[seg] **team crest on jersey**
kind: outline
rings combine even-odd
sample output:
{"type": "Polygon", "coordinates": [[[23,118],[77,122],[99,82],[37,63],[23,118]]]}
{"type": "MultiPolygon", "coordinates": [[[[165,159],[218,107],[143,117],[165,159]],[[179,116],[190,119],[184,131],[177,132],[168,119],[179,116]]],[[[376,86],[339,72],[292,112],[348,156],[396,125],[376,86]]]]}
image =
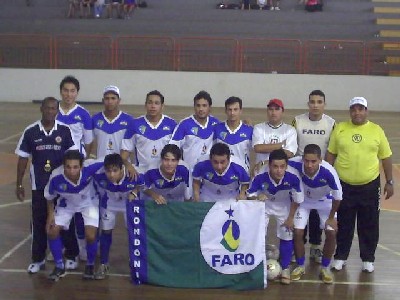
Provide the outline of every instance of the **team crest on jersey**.
{"type": "Polygon", "coordinates": [[[360,143],[362,140],[362,136],[359,134],[354,134],[352,137],[352,141],[355,143],[360,143]]]}
{"type": "Polygon", "coordinates": [[[154,146],[151,153],[152,155],[152,157],[156,157],[157,155],[157,150],[155,146],[154,146]]]}
{"type": "Polygon", "coordinates": [[[138,129],[141,134],[144,134],[146,130],[146,126],[145,125],[141,125],[138,129]]]}
{"type": "Polygon", "coordinates": [[[160,187],[162,187],[164,184],[164,179],[157,179],[156,181],[156,185],[160,187]]]}
{"type": "Polygon", "coordinates": [[[126,121],[122,121],[121,120],[120,125],[125,126],[127,125],[127,122],[126,121]]]}
{"type": "Polygon", "coordinates": [[[190,131],[195,135],[199,134],[198,133],[198,127],[192,127],[190,131]]]}
{"type": "Polygon", "coordinates": [[[113,150],[113,143],[110,139],[107,145],[107,150],[113,150]]]}
{"type": "Polygon", "coordinates": [[[81,116],[77,115],[75,115],[74,119],[80,121],[82,120],[81,116]]]}
{"type": "Polygon", "coordinates": [[[207,172],[205,175],[205,176],[207,180],[211,180],[213,178],[214,174],[210,172],[207,172]]]}
{"type": "Polygon", "coordinates": [[[273,144],[279,143],[280,139],[278,136],[273,135],[273,136],[270,137],[270,143],[273,144]]]}
{"type": "Polygon", "coordinates": [[[55,142],[59,144],[63,141],[62,140],[61,136],[57,136],[55,139],[55,142]]]}
{"type": "Polygon", "coordinates": [[[203,155],[207,153],[207,146],[204,144],[202,148],[202,150],[201,154],[203,155]]]}
{"type": "Polygon", "coordinates": [[[261,186],[263,190],[268,190],[269,186],[270,185],[266,182],[261,185],[261,186]]]}
{"type": "Polygon", "coordinates": [[[225,140],[226,136],[227,136],[227,132],[221,132],[220,135],[221,139],[224,140],[225,140]]]}
{"type": "Polygon", "coordinates": [[[65,191],[67,190],[67,184],[61,183],[63,184],[60,184],[58,188],[60,189],[58,190],[65,191]]]}
{"type": "Polygon", "coordinates": [[[167,131],[171,130],[170,129],[170,127],[168,126],[164,126],[162,130],[167,131]]]}
{"type": "Polygon", "coordinates": [[[101,128],[103,126],[104,122],[103,120],[98,120],[97,123],[97,127],[101,128]]]}

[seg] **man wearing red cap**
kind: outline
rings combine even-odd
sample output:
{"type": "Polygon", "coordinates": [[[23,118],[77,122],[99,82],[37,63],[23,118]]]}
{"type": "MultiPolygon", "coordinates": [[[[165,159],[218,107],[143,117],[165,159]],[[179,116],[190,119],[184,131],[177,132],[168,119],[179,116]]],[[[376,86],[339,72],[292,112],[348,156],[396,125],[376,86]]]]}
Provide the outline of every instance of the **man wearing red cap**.
{"type": "Polygon", "coordinates": [[[253,132],[252,144],[255,152],[256,152],[256,163],[262,162],[260,163],[263,164],[264,160],[268,160],[270,154],[273,150],[282,149],[284,150],[289,158],[294,156],[297,150],[297,134],[295,129],[291,126],[283,122],[283,118],[284,106],[282,101],[278,99],[272,99],[268,102],[267,109],[267,115],[268,121],[255,125],[253,132]]]}

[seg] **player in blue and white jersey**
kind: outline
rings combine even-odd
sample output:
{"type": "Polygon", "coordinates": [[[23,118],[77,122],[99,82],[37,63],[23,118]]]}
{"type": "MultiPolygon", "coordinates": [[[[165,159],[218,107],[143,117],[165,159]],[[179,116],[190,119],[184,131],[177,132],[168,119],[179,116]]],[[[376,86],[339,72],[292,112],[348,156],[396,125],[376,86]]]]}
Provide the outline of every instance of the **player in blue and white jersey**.
{"type": "Polygon", "coordinates": [[[277,221],[277,236],[280,240],[280,263],[282,267],[281,284],[290,284],[290,271],[289,267],[293,250],[293,237],[294,219],[295,213],[300,203],[304,202],[304,194],[300,176],[297,170],[288,165],[288,159],[287,155],[283,149],[274,150],[270,153],[268,165],[261,169],[260,173],[254,177],[247,192],[249,199],[257,199],[265,202],[266,224],[266,231],[268,226],[270,217],[274,217],[277,221]]]}
{"type": "Polygon", "coordinates": [[[161,153],[161,158],[160,162],[153,166],[144,174],[145,180],[145,186],[143,194],[141,195],[141,199],[148,200],[153,200],[158,204],[166,204],[171,201],[183,201],[191,199],[191,192],[192,180],[189,168],[186,163],[181,160],[181,151],[176,145],[168,144],[163,149],[161,153]]]}
{"type": "Polygon", "coordinates": [[[294,223],[295,229],[294,237],[297,266],[293,271],[291,275],[291,280],[299,280],[305,272],[304,264],[305,260],[305,254],[303,238],[305,228],[309,218],[310,211],[313,209],[317,210],[320,218],[320,228],[325,230],[326,235],[322,258],[322,268],[320,274],[321,279],[326,283],[333,283],[333,276],[329,268],[331,260],[335,250],[337,225],[336,214],[342,199],[342,190],[339,178],[333,167],[327,162],[322,160],[321,153],[321,148],[315,144],[310,144],[304,147],[304,153],[302,157],[296,157],[289,160],[289,165],[297,169],[301,175],[305,193],[304,202],[300,204],[296,214],[294,223]]]}
{"type": "Polygon", "coordinates": [[[100,196],[100,225],[101,229],[100,242],[100,265],[95,275],[95,279],[99,280],[104,279],[108,276],[109,270],[109,254],[112,242],[112,232],[115,226],[116,220],[116,214],[119,212],[123,213],[126,221],[126,201],[136,199],[140,189],[143,187],[144,183],[143,175],[140,174],[136,179],[130,179],[125,170],[120,154],[108,154],[104,159],[104,168],[100,169],[94,176],[95,183],[100,196]]]}
{"type": "Polygon", "coordinates": [[[235,200],[246,199],[246,191],[249,185],[250,179],[247,169],[236,157],[231,157],[229,147],[225,144],[221,143],[217,143],[212,146],[210,152],[209,159],[199,161],[195,166],[193,172],[193,201],[212,202],[230,200],[235,200]]]}
{"type": "Polygon", "coordinates": [[[250,151],[252,148],[252,141],[253,127],[243,123],[240,118],[242,113],[242,100],[237,97],[229,97],[225,102],[225,112],[227,116],[227,120],[214,126],[214,142],[219,142],[227,144],[231,151],[231,155],[238,158],[250,170],[250,151]]]}
{"type": "Polygon", "coordinates": [[[120,153],[123,138],[128,128],[133,128],[133,117],[130,115],[120,110],[119,106],[121,100],[119,87],[111,85],[104,88],[102,101],[104,105],[104,110],[92,116],[93,129],[93,133],[96,140],[97,147],[96,156],[100,158],[113,153],[120,153]]]}
{"type": "MultiPolygon", "coordinates": [[[[88,111],[80,105],[76,103],[80,87],[79,81],[74,76],[67,76],[62,79],[59,87],[61,96],[60,109],[56,119],[70,127],[72,133],[72,137],[80,152],[86,157],[90,155],[93,139],[93,130],[91,117],[88,111]]],[[[68,234],[73,238],[75,238],[71,236],[75,236],[75,229],[72,227],[76,227],[76,232],[80,255],[79,256],[81,260],[86,260],[85,241],[85,235],[83,221],[81,214],[79,212],[71,223],[71,227],[68,234]]],[[[68,269],[73,269],[77,268],[77,260],[75,263],[67,266],[68,269]]]]}
{"type": "Polygon", "coordinates": [[[99,217],[98,198],[93,183],[93,175],[103,166],[103,162],[89,161],[85,161],[85,165],[83,165],[83,156],[78,150],[70,150],[65,153],[63,160],[63,165],[53,171],[45,188],[44,195],[47,200],[47,208],[48,214],[46,227],[49,241],[49,245],[54,258],[55,266],[53,271],[49,276],[49,280],[58,281],[60,277],[65,276],[65,267],[62,254],[62,243],[60,237],[60,230],[69,228],[70,223],[76,212],[80,212],[83,216],[86,241],[87,260],[85,270],[83,276],[84,279],[94,279],[94,265],[97,249],[97,230],[99,222],[99,217]],[[57,197],[57,203],[54,208],[54,201],[57,197]]]}
{"type": "MultiPolygon", "coordinates": [[[[160,154],[162,149],[169,141],[176,126],[176,121],[162,113],[164,106],[164,97],[159,91],[155,90],[150,92],[146,95],[146,100],[145,104],[146,110],[146,115],[134,119],[133,126],[127,129],[122,143],[121,152],[121,156],[125,162],[128,160],[130,153],[135,153],[135,166],[139,167],[142,173],[149,168],[147,167],[154,162],[158,162],[160,158],[160,154]]],[[[128,168],[128,173],[136,173],[132,166],[128,168]]]]}
{"type": "Polygon", "coordinates": [[[178,146],[183,151],[183,159],[189,166],[192,171],[200,156],[209,155],[213,140],[213,134],[214,126],[220,122],[219,120],[210,114],[212,103],[212,99],[209,93],[205,91],[200,91],[194,98],[194,114],[182,120],[176,128],[172,136],[170,143],[178,146]]]}
{"type": "MultiPolygon", "coordinates": [[[[23,133],[16,148],[15,152],[18,156],[17,176],[16,185],[16,196],[20,201],[24,201],[25,195],[25,190],[22,184],[23,178],[31,156],[32,161],[30,167],[30,173],[32,193],[32,200],[31,204],[32,216],[31,227],[32,233],[31,256],[32,262],[28,268],[28,273],[33,274],[44,268],[47,245],[46,223],[47,217],[47,202],[44,196],[44,190],[52,171],[61,165],[65,151],[76,148],[72,138],[71,131],[69,127],[62,124],[55,119],[58,112],[59,106],[58,101],[53,97],[46,97],[42,102],[40,109],[42,116],[41,120],[35,122],[27,127],[23,133]]],[[[74,262],[79,250],[76,241],[71,239],[64,240],[66,248],[65,256],[68,261],[74,262]]]]}

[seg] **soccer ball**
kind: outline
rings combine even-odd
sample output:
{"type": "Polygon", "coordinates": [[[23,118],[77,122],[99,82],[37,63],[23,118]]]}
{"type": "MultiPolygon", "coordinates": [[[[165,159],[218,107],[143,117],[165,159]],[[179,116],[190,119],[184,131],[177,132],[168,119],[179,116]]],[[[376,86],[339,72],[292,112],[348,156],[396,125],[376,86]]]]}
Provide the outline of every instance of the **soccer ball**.
{"type": "Polygon", "coordinates": [[[278,278],[281,274],[282,269],[278,261],[274,259],[268,259],[267,262],[267,279],[270,280],[274,280],[278,278]]]}
{"type": "Polygon", "coordinates": [[[266,247],[266,258],[267,260],[270,259],[278,260],[279,258],[280,253],[278,248],[275,245],[271,244],[267,244],[266,247]]]}

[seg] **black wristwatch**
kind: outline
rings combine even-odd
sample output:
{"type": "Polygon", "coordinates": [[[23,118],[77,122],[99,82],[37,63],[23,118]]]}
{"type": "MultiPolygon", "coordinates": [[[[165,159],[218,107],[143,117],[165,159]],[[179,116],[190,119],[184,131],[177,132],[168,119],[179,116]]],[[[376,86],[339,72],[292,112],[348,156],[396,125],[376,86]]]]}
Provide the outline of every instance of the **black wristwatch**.
{"type": "Polygon", "coordinates": [[[391,179],[392,180],[387,180],[387,182],[386,183],[390,185],[394,185],[394,181],[391,179]]]}

